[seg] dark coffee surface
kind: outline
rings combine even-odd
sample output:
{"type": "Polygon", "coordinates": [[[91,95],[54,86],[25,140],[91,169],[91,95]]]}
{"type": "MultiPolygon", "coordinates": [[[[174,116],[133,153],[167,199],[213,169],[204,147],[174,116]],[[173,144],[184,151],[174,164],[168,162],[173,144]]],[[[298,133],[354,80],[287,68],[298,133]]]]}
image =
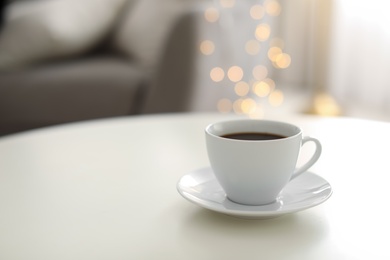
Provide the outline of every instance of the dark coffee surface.
{"type": "Polygon", "coordinates": [[[221,137],[230,139],[241,140],[253,140],[257,141],[266,140],[272,140],[286,138],[286,136],[276,135],[278,134],[267,133],[249,132],[246,132],[242,133],[234,133],[221,136],[221,137]]]}

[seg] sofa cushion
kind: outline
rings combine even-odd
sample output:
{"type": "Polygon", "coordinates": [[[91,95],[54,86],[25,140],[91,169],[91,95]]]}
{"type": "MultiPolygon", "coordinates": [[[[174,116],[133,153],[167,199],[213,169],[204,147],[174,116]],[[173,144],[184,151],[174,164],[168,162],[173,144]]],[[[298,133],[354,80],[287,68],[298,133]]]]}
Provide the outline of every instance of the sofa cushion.
{"type": "Polygon", "coordinates": [[[64,62],[54,63],[50,66],[43,66],[21,71],[4,72],[0,74],[0,135],[50,125],[97,118],[127,115],[138,113],[144,89],[148,82],[148,78],[134,63],[111,56],[99,56],[81,60],[74,59],[64,62]]]}
{"type": "Polygon", "coordinates": [[[113,24],[116,20],[121,9],[128,0],[32,0],[30,1],[15,1],[8,6],[6,23],[5,23],[0,35],[0,70],[4,70],[22,67],[49,59],[72,56],[77,55],[90,49],[98,43],[108,32],[113,24]]]}
{"type": "Polygon", "coordinates": [[[119,24],[113,40],[114,47],[132,58],[135,58],[142,67],[149,69],[156,66],[174,23],[177,19],[188,1],[180,0],[139,0],[126,12],[122,20],[119,24]]]}

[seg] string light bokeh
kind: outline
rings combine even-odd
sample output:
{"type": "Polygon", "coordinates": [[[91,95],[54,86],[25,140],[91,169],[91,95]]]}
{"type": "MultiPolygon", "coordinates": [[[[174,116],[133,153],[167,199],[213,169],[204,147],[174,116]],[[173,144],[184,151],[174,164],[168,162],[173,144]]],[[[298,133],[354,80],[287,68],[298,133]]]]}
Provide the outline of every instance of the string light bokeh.
{"type": "MultiPolygon", "coordinates": [[[[260,0],[249,2],[243,9],[240,5],[240,12],[246,12],[246,15],[253,27],[252,33],[248,33],[247,38],[239,43],[235,41],[234,48],[242,49],[246,60],[245,64],[214,64],[209,73],[210,79],[214,84],[222,84],[232,89],[235,97],[221,97],[217,104],[218,111],[222,113],[229,113],[244,114],[252,117],[261,118],[264,114],[264,105],[275,107],[281,106],[284,101],[284,92],[277,88],[275,81],[271,77],[271,71],[286,69],[291,65],[291,56],[285,52],[283,40],[277,37],[270,22],[280,15],[282,11],[281,5],[278,0],[260,0]]],[[[212,6],[205,9],[204,16],[206,23],[213,24],[222,23],[221,17],[234,8],[238,8],[238,1],[232,0],[215,0],[212,6]]],[[[219,49],[224,48],[227,43],[221,44],[221,41],[215,41],[211,38],[200,41],[199,49],[200,53],[205,56],[213,56],[219,49]]]]}

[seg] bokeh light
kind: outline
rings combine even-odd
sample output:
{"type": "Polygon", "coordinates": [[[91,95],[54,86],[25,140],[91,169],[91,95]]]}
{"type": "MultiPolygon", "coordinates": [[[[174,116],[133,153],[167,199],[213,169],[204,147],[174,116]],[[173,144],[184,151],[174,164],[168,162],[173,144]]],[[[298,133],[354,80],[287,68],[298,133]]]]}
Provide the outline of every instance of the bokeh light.
{"type": "Polygon", "coordinates": [[[231,112],[232,108],[232,101],[226,98],[222,98],[224,99],[220,99],[217,104],[217,108],[219,112],[223,113],[227,113],[231,112]]]}
{"type": "Polygon", "coordinates": [[[237,82],[241,80],[242,80],[243,76],[243,71],[241,67],[237,66],[234,66],[230,67],[227,73],[228,78],[233,82],[237,82]]]}
{"type": "Polygon", "coordinates": [[[271,90],[271,87],[267,82],[263,81],[256,81],[253,85],[253,92],[259,97],[265,97],[269,95],[271,90]]]}
{"type": "Polygon", "coordinates": [[[250,40],[246,42],[245,47],[245,51],[250,55],[257,55],[260,51],[260,43],[256,40],[250,40]]]}
{"type": "MultiPolygon", "coordinates": [[[[213,82],[222,82],[233,87],[236,98],[223,98],[217,101],[217,108],[220,113],[228,113],[233,112],[237,114],[244,114],[252,118],[262,118],[265,112],[262,103],[267,102],[274,107],[280,106],[284,101],[284,96],[282,91],[276,89],[276,85],[269,75],[271,69],[284,69],[289,67],[291,63],[291,59],[290,55],[284,52],[285,44],[283,40],[277,37],[270,38],[273,32],[269,23],[264,21],[265,16],[278,16],[281,12],[281,5],[278,0],[264,0],[263,4],[257,3],[253,3],[249,10],[249,15],[256,27],[254,32],[253,39],[246,39],[241,50],[252,57],[247,57],[250,61],[249,66],[256,65],[251,69],[246,67],[244,72],[244,68],[236,65],[224,69],[216,64],[210,71],[210,77],[213,82]],[[252,59],[257,59],[257,55],[261,55],[262,60],[264,54],[272,62],[266,61],[263,63],[252,59]]],[[[204,18],[207,22],[212,23],[218,22],[220,18],[220,8],[231,8],[236,7],[236,0],[219,0],[214,2],[214,7],[208,7],[204,12],[204,18]]],[[[220,48],[212,38],[200,42],[199,48],[200,53],[208,56],[213,54],[220,48]]]]}
{"type": "Polygon", "coordinates": [[[268,74],[268,69],[263,65],[258,65],[254,67],[252,71],[253,76],[255,79],[260,81],[266,78],[268,74]]]}
{"type": "Polygon", "coordinates": [[[269,37],[271,33],[271,29],[269,25],[264,23],[260,24],[256,27],[255,34],[256,39],[260,41],[266,41],[269,37]]]}
{"type": "Polygon", "coordinates": [[[251,114],[255,112],[256,111],[256,107],[257,105],[255,100],[251,98],[245,98],[247,99],[243,99],[240,105],[241,105],[241,112],[245,114],[251,114]]]}
{"type": "Polygon", "coordinates": [[[275,56],[273,62],[274,67],[281,69],[285,69],[289,67],[291,63],[291,58],[289,54],[285,53],[282,53],[275,56]]]}
{"type": "Polygon", "coordinates": [[[268,98],[270,105],[276,107],[281,106],[284,100],[284,95],[282,91],[280,90],[273,90],[275,91],[271,92],[268,98]]]}
{"type": "Polygon", "coordinates": [[[341,109],[334,98],[330,95],[325,93],[321,93],[317,95],[316,96],[314,100],[314,112],[320,115],[327,116],[337,116],[341,114],[341,109]]]}
{"type": "Polygon", "coordinates": [[[235,0],[220,0],[220,3],[222,7],[226,8],[230,8],[234,7],[235,3],[235,0]]]}
{"type": "Polygon", "coordinates": [[[236,82],[234,89],[234,90],[237,95],[242,97],[248,95],[250,88],[249,84],[247,82],[241,81],[237,83],[236,82]]]}
{"type": "Polygon", "coordinates": [[[213,23],[217,21],[218,21],[219,17],[219,12],[216,8],[212,7],[210,7],[206,9],[204,13],[205,20],[211,23],[213,23]]]}
{"type": "Polygon", "coordinates": [[[265,9],[267,13],[271,16],[276,16],[280,15],[281,11],[281,6],[278,1],[274,0],[266,0],[264,3],[265,9]]]}
{"type": "Polygon", "coordinates": [[[215,46],[213,42],[209,40],[204,40],[206,41],[202,41],[200,45],[200,50],[202,54],[207,55],[211,55],[213,52],[214,54],[215,46]]]}
{"type": "Polygon", "coordinates": [[[250,15],[253,19],[257,20],[261,20],[264,16],[265,10],[263,6],[259,4],[255,5],[253,5],[250,9],[250,15]]]}
{"type": "Polygon", "coordinates": [[[219,67],[217,67],[213,68],[210,72],[210,78],[215,82],[219,82],[223,80],[225,75],[224,71],[223,69],[219,67]]]}
{"type": "Polygon", "coordinates": [[[275,62],[278,56],[283,53],[282,49],[278,47],[271,47],[270,49],[269,47],[268,54],[268,58],[273,62],[275,62]]]}
{"type": "Polygon", "coordinates": [[[275,89],[276,88],[276,84],[275,81],[270,78],[267,78],[262,81],[266,82],[270,87],[271,91],[275,89]]]}

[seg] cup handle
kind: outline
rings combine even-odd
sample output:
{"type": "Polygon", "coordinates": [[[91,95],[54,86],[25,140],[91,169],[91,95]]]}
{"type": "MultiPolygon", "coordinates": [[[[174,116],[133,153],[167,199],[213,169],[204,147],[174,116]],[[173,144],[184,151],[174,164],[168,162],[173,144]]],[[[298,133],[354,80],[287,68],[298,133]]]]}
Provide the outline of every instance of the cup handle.
{"type": "Polygon", "coordinates": [[[322,150],[322,148],[321,143],[317,139],[310,137],[304,137],[302,140],[301,146],[302,146],[306,143],[311,141],[315,143],[316,147],[316,149],[313,155],[310,159],[309,161],[299,168],[295,170],[290,180],[290,181],[297,177],[308,170],[319,158],[321,154],[322,150]]]}

